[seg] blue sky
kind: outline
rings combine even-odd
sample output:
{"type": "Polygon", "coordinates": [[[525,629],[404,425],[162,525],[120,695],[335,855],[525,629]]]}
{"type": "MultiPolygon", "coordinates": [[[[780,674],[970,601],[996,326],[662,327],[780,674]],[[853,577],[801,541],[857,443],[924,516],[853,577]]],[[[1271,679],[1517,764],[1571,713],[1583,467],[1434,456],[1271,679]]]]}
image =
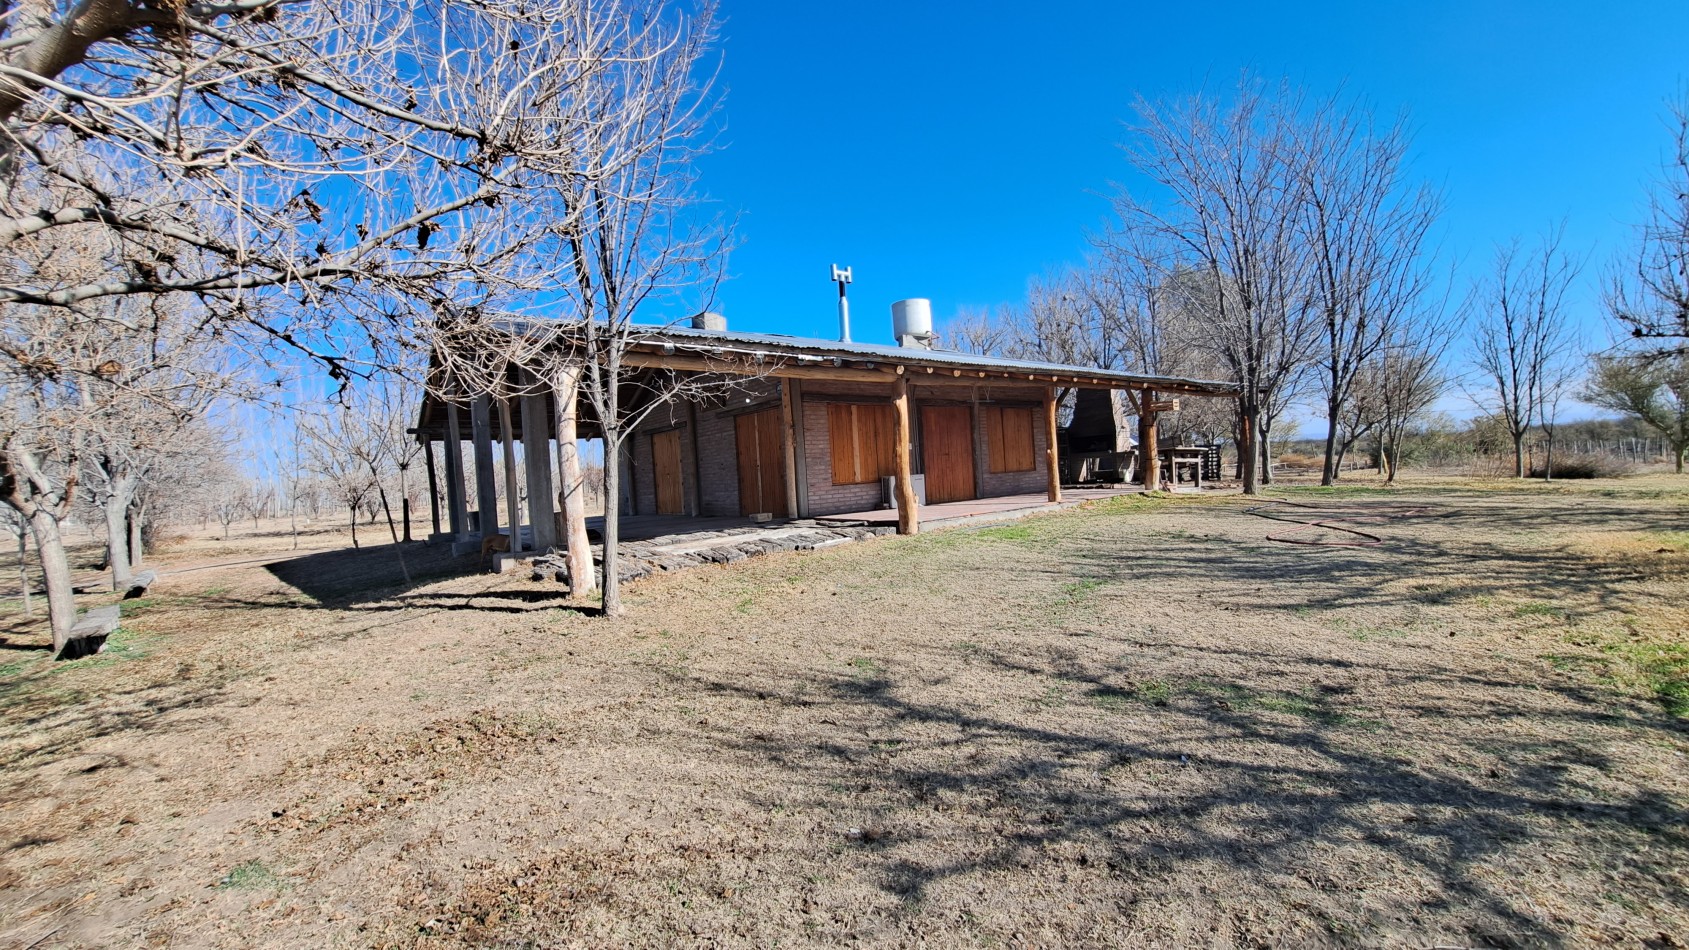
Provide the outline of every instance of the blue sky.
{"type": "Polygon", "coordinates": [[[829,336],[837,332],[829,264],[851,265],[853,329],[856,339],[889,343],[889,303],[903,297],[930,296],[940,325],[959,309],[1019,301],[1031,277],[1083,258],[1087,233],[1106,224],[1111,183],[1129,178],[1119,147],[1135,95],[1157,98],[1227,90],[1245,69],[1266,79],[1288,78],[1320,96],[1341,90],[1370,100],[1382,114],[1405,110],[1415,131],[1414,170],[1446,191],[1443,248],[1473,277],[1484,268],[1496,242],[1541,233],[1564,218],[1568,246],[1591,256],[1584,286],[1573,298],[1593,337],[1605,338],[1594,285],[1602,268],[1627,239],[1667,143],[1665,103],[1689,82],[1689,2],[1576,3],[1548,2],[1273,4],[986,3],[968,6],[873,3],[849,6],[730,0],[723,6],[721,148],[704,160],[701,185],[720,211],[741,216],[720,308],[737,329],[829,336]]]}

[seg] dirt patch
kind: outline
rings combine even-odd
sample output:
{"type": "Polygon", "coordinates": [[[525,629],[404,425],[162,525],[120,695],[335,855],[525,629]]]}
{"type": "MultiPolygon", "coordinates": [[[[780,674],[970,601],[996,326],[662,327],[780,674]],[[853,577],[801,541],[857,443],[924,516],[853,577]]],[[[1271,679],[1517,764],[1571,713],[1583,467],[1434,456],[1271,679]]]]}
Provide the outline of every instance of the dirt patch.
{"type": "Polygon", "coordinates": [[[1270,542],[1283,525],[1246,514],[1243,498],[1132,498],[1019,522],[701,568],[632,585],[626,619],[597,621],[554,597],[554,584],[453,573],[470,566],[433,549],[410,549],[406,585],[390,548],[304,554],[176,574],[125,616],[120,653],[65,665],[19,650],[0,673],[0,798],[10,836],[0,844],[0,942],[42,946],[448,946],[1093,945],[1668,946],[1689,930],[1687,710],[1675,705],[1686,586],[1683,557],[1639,539],[1689,530],[1689,491],[1660,478],[1541,490],[1466,484],[1281,495],[1294,501],[1373,509],[1377,546],[1339,548],[1270,542]]]}

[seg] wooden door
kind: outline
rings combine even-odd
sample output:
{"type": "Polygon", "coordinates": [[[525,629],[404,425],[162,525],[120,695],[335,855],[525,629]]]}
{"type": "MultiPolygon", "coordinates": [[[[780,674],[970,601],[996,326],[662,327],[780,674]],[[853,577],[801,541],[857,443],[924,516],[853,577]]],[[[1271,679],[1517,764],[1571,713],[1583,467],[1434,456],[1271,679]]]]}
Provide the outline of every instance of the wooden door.
{"type": "Polygon", "coordinates": [[[965,406],[926,406],[921,409],[922,434],[922,454],[927,504],[976,499],[972,417],[971,410],[965,406]]]}
{"type": "Polygon", "coordinates": [[[676,515],[684,513],[684,492],[682,479],[680,429],[653,434],[652,447],[657,514],[676,515]]]}
{"type": "Polygon", "coordinates": [[[782,431],[783,427],[781,410],[775,409],[741,415],[736,418],[736,435],[741,513],[747,515],[766,511],[780,518],[790,517],[787,501],[782,431]]]}

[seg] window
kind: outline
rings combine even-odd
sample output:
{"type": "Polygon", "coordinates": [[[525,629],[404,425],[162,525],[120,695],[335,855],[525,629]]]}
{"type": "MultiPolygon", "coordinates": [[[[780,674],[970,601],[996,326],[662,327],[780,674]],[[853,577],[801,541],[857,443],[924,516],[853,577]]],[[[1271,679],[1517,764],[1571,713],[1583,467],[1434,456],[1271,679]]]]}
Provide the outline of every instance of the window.
{"type": "Polygon", "coordinates": [[[1035,410],[1031,408],[989,406],[985,408],[988,450],[988,472],[1003,473],[1032,471],[1036,468],[1034,432],[1035,410]]]}
{"type": "Polygon", "coordinates": [[[896,441],[894,408],[888,405],[876,405],[832,403],[828,407],[833,483],[838,485],[872,483],[883,476],[896,475],[895,449],[896,441]]]}

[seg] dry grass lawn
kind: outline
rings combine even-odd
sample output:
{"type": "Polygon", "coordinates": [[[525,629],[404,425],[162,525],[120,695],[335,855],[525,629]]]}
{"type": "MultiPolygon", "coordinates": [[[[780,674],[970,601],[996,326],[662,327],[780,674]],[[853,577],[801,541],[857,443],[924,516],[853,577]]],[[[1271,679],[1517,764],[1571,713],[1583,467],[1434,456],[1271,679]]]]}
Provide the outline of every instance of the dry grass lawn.
{"type": "Polygon", "coordinates": [[[53,665],[13,603],[0,621],[0,945],[24,947],[1085,946],[1685,946],[1689,933],[1689,480],[1655,476],[1560,487],[1421,482],[1399,490],[1281,490],[1267,513],[1239,496],[1125,500],[990,528],[942,532],[696,570],[633,585],[626,619],[602,622],[556,601],[553,585],[468,574],[436,550],[411,549],[415,585],[400,585],[392,547],[288,553],[281,538],[202,542],[169,556],[155,597],[129,602],[112,650],[88,660],[53,665]],[[1356,536],[1267,519],[1336,520],[1384,539],[1370,548],[1275,543],[1267,536],[1332,541],[1356,536]]]}

